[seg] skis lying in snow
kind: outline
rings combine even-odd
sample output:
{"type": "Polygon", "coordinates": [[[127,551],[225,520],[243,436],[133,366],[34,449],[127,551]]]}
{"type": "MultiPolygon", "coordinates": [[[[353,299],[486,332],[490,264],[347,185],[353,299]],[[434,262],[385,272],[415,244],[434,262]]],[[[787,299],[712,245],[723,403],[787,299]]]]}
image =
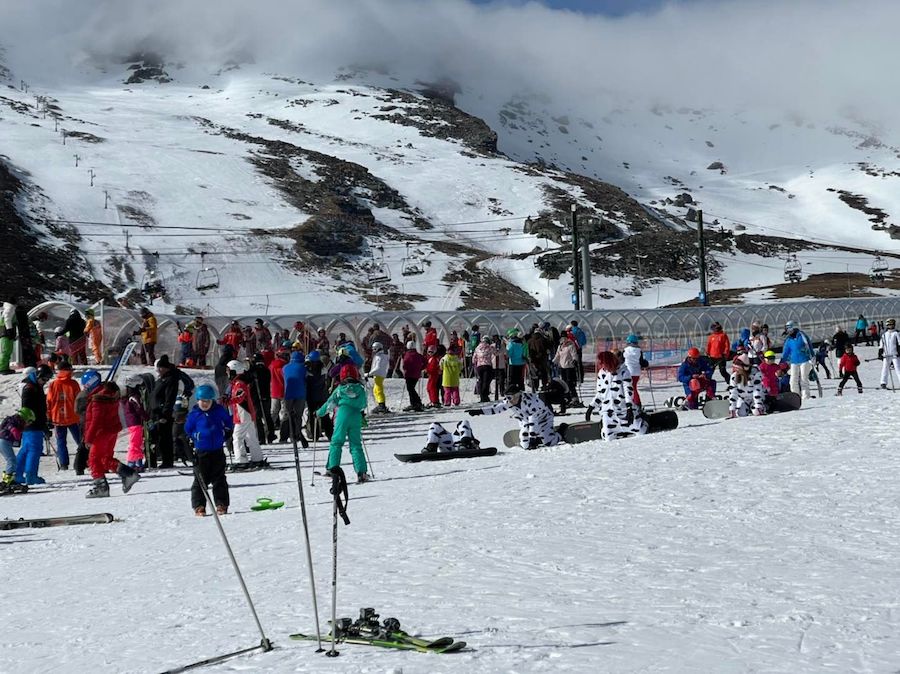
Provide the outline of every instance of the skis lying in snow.
{"type": "Polygon", "coordinates": [[[497,447],[486,447],[475,449],[466,449],[447,451],[423,452],[408,454],[394,454],[395,458],[402,462],[409,462],[438,461],[493,456],[497,454],[497,447]]]}
{"type": "MultiPolygon", "coordinates": [[[[382,624],[377,621],[379,617],[372,608],[360,608],[360,619],[353,621],[349,618],[340,618],[334,627],[336,642],[365,645],[402,650],[411,650],[420,652],[449,653],[461,651],[466,647],[466,642],[454,640],[451,636],[430,640],[415,637],[400,629],[400,622],[393,618],[385,619],[382,624]]],[[[317,641],[317,636],[299,633],[290,635],[290,639],[317,641]]],[[[323,640],[332,638],[330,633],[323,640]]]]}
{"type": "Polygon", "coordinates": [[[111,523],[114,519],[113,515],[108,513],[99,513],[95,514],[47,518],[29,519],[7,520],[9,519],[0,520],[0,530],[9,530],[21,528],[39,528],[82,524],[111,523]]]}

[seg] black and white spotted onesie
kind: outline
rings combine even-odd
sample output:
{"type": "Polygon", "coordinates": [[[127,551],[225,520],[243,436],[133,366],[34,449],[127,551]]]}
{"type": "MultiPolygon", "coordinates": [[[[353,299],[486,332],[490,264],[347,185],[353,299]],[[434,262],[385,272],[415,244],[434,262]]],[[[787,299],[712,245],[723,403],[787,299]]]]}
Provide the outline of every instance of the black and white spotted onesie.
{"type": "Polygon", "coordinates": [[[448,431],[438,422],[433,422],[429,428],[427,440],[427,444],[438,444],[438,451],[453,451],[460,440],[465,438],[474,439],[474,435],[468,420],[463,420],[457,423],[456,429],[452,434],[448,431]]]}
{"type": "Polygon", "coordinates": [[[749,375],[747,384],[739,383],[740,381],[737,374],[732,373],[728,389],[729,407],[730,412],[736,412],[737,416],[747,416],[752,408],[758,414],[764,414],[766,410],[765,398],[766,394],[762,381],[762,375],[758,367],[753,367],[749,375]]]}
{"type": "Polygon", "coordinates": [[[600,370],[598,374],[594,399],[589,405],[598,416],[602,426],[601,430],[602,438],[608,440],[621,436],[646,433],[648,425],[640,409],[633,404],[633,390],[630,373],[624,365],[616,373],[600,370]],[[629,413],[632,418],[629,422],[629,413]]]}
{"type": "Polygon", "coordinates": [[[533,437],[537,438],[543,446],[553,446],[562,442],[562,437],[554,428],[554,415],[552,411],[540,398],[536,393],[522,392],[518,406],[512,405],[507,399],[481,409],[485,415],[499,414],[509,410],[513,411],[512,417],[518,421],[520,426],[520,445],[524,448],[528,448],[533,437]]]}

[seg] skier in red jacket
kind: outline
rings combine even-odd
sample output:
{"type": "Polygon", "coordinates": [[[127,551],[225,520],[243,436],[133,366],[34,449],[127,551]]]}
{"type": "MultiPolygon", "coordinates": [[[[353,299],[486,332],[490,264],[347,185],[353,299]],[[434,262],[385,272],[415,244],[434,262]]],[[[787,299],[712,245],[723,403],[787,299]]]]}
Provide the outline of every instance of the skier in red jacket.
{"type": "Polygon", "coordinates": [[[123,430],[122,416],[120,414],[120,390],[114,382],[104,382],[89,399],[86,412],[84,441],[90,448],[88,463],[93,481],[93,486],[86,496],[88,498],[98,498],[109,497],[109,486],[105,476],[106,472],[116,472],[122,480],[123,493],[128,493],[133,485],[140,479],[140,474],[134,469],[117,460],[114,456],[115,443],[119,432],[123,430]]]}
{"type": "Polygon", "coordinates": [[[845,348],[845,354],[840,358],[838,368],[841,379],[836,394],[841,397],[844,386],[851,377],[855,380],[859,394],[863,393],[863,387],[857,372],[860,363],[859,359],[855,354],[852,344],[848,344],[845,348]]]}

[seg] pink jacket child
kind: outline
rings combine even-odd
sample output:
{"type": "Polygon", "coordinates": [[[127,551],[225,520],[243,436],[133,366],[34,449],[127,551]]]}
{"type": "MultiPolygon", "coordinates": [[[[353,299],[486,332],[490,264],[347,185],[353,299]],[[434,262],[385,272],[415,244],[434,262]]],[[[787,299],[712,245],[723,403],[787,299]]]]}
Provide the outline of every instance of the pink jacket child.
{"type": "Polygon", "coordinates": [[[775,362],[775,356],[762,361],[758,367],[762,375],[762,381],[766,394],[773,397],[779,395],[779,385],[778,374],[779,366],[775,362]]]}
{"type": "Polygon", "coordinates": [[[144,469],[144,423],[149,420],[150,416],[144,408],[138,393],[129,388],[127,398],[120,401],[125,422],[129,435],[129,445],[126,459],[127,465],[140,470],[144,469]]]}
{"type": "Polygon", "coordinates": [[[68,361],[71,354],[70,341],[66,335],[62,331],[62,327],[58,327],[55,332],[56,336],[55,347],[54,352],[64,360],[68,361]]]}

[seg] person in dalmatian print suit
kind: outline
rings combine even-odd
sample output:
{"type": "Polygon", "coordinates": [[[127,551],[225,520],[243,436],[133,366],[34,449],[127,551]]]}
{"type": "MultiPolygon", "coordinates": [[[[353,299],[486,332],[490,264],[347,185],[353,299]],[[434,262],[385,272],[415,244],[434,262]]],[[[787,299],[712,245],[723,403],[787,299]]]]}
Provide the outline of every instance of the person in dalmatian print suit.
{"type": "MultiPolygon", "coordinates": [[[[471,416],[500,414],[509,410],[513,410],[512,417],[519,422],[520,430],[520,445],[525,449],[535,449],[541,446],[554,446],[564,441],[561,435],[554,427],[554,413],[541,399],[537,393],[517,391],[508,391],[504,399],[488,407],[466,410],[471,416]]],[[[560,425],[560,431],[564,431],[564,425],[560,425]]]]}
{"type": "Polygon", "coordinates": [[[634,405],[631,375],[628,369],[615,353],[604,351],[597,355],[597,378],[595,395],[586,412],[585,419],[590,422],[592,413],[596,412],[600,418],[601,428],[601,437],[607,441],[622,436],[647,433],[648,424],[639,406],[634,405]]]}
{"type": "Polygon", "coordinates": [[[765,398],[766,394],[761,371],[752,361],[750,353],[742,345],[738,347],[736,356],[732,362],[732,371],[728,388],[729,407],[730,417],[747,416],[752,408],[755,415],[765,414],[766,410],[765,398]]]}
{"type": "Polygon", "coordinates": [[[468,419],[457,423],[455,431],[451,434],[440,422],[433,422],[429,428],[427,438],[427,444],[421,453],[447,452],[476,449],[480,447],[479,441],[475,438],[468,419]]]}

